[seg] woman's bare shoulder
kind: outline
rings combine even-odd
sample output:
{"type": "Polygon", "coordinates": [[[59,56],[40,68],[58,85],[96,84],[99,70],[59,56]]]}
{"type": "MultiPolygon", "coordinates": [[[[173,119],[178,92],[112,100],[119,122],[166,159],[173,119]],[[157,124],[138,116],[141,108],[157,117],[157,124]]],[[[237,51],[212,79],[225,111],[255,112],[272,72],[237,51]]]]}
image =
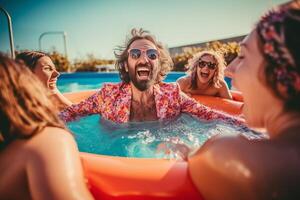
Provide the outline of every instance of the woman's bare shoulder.
{"type": "Polygon", "coordinates": [[[185,88],[190,84],[191,78],[189,75],[185,75],[187,76],[180,77],[179,80],[178,78],[176,82],[178,83],[181,89],[185,88]]]}
{"type": "Polygon", "coordinates": [[[193,180],[197,188],[201,191],[205,191],[203,195],[208,199],[264,199],[257,196],[269,198],[272,191],[265,190],[260,193],[253,193],[248,191],[254,191],[263,186],[260,184],[274,184],[274,178],[281,181],[275,183],[284,189],[288,184],[291,189],[300,183],[299,177],[300,172],[297,172],[300,166],[299,162],[293,162],[294,158],[289,152],[291,147],[279,142],[265,139],[259,139],[251,140],[237,134],[236,136],[221,136],[215,137],[205,143],[203,147],[193,156],[189,158],[189,169],[193,180]],[[291,171],[294,171],[295,178],[290,177],[292,184],[285,180],[291,171]],[[219,188],[219,193],[216,195],[214,188],[219,188]],[[243,194],[243,196],[232,195],[234,194],[243,194]],[[210,185],[214,185],[213,189],[210,185]],[[282,171],[283,167],[286,170],[282,171]]]}
{"type": "Polygon", "coordinates": [[[33,153],[34,152],[40,155],[47,157],[54,155],[60,154],[64,151],[70,149],[76,149],[76,143],[73,136],[65,129],[54,127],[46,127],[39,133],[38,133],[29,140],[26,146],[28,150],[33,153]]]}

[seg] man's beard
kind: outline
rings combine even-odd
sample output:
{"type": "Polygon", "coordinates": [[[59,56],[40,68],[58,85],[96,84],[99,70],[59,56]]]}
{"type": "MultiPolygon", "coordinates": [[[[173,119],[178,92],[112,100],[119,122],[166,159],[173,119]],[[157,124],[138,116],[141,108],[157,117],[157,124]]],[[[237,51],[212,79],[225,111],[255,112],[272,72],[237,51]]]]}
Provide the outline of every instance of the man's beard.
{"type": "Polygon", "coordinates": [[[153,66],[149,64],[140,64],[135,67],[135,68],[131,70],[129,68],[129,76],[130,80],[137,89],[141,91],[144,91],[148,89],[153,85],[155,84],[157,77],[158,71],[153,69],[153,66]],[[140,67],[145,67],[149,69],[150,71],[148,77],[149,77],[148,80],[138,80],[138,76],[137,69],[140,67]]]}

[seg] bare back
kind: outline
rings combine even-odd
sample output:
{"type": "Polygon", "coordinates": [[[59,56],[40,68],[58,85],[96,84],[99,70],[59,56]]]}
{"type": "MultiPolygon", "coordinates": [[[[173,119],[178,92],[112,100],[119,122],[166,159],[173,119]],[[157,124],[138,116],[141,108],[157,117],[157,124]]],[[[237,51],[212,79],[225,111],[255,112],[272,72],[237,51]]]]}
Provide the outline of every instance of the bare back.
{"type": "Polygon", "coordinates": [[[280,138],[269,140],[264,140],[250,141],[241,136],[236,136],[218,137],[211,140],[204,145],[195,156],[192,156],[189,160],[191,175],[196,186],[206,199],[212,200],[217,199],[255,199],[259,200],[270,199],[300,199],[300,193],[299,189],[300,181],[300,134],[299,130],[290,130],[290,133],[285,134],[285,138],[280,138]]]}
{"type": "Polygon", "coordinates": [[[65,130],[58,128],[47,127],[41,132],[29,139],[17,140],[8,145],[0,154],[0,199],[92,199],[92,198],[86,187],[83,175],[77,147],[71,134],[65,130]]]}

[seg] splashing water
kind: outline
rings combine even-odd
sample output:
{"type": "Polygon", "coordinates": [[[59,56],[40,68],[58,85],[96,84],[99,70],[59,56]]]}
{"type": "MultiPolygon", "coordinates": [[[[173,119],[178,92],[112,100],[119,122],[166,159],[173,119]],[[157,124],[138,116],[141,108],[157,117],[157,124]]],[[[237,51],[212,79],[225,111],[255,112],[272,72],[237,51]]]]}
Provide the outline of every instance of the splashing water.
{"type": "Polygon", "coordinates": [[[117,124],[103,119],[98,115],[91,116],[82,118],[78,121],[68,123],[68,127],[74,134],[80,151],[98,154],[107,155],[127,157],[152,158],[180,158],[189,151],[200,147],[206,140],[215,135],[220,134],[241,134],[245,135],[250,139],[261,137],[251,132],[242,132],[237,128],[219,121],[200,121],[193,117],[183,113],[181,116],[172,120],[145,122],[132,122],[124,124],[117,124]]]}

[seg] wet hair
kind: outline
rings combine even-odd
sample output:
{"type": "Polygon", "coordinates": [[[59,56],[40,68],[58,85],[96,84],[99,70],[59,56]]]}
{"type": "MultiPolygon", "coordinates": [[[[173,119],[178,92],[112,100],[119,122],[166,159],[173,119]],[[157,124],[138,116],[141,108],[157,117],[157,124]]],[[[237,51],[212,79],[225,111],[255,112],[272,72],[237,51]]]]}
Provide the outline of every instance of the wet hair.
{"type": "Polygon", "coordinates": [[[266,14],[258,23],[256,27],[256,31],[258,35],[258,46],[265,59],[265,65],[263,69],[263,78],[274,94],[285,102],[285,109],[289,111],[300,111],[300,36],[300,1],[293,1],[282,5],[266,14]]]}
{"type": "Polygon", "coordinates": [[[189,67],[189,68],[187,72],[191,77],[190,88],[193,89],[197,89],[197,80],[198,78],[197,73],[197,69],[199,61],[203,56],[211,56],[215,61],[217,65],[215,73],[211,81],[211,83],[215,86],[213,87],[219,88],[222,86],[221,83],[224,79],[224,74],[225,64],[224,57],[222,56],[218,53],[214,51],[210,50],[204,50],[206,51],[202,51],[196,54],[190,59],[189,58],[187,66],[189,67]]]}
{"type": "Polygon", "coordinates": [[[4,147],[16,139],[26,139],[38,133],[47,126],[65,128],[64,124],[59,119],[57,115],[58,111],[51,101],[47,94],[47,90],[33,73],[25,66],[19,63],[17,63],[13,60],[2,54],[0,54],[0,117],[1,121],[0,126],[0,147],[4,147]]]}
{"type": "Polygon", "coordinates": [[[159,55],[160,70],[158,78],[158,80],[156,80],[156,84],[162,81],[170,70],[173,68],[173,63],[168,51],[167,51],[161,43],[156,40],[154,36],[149,33],[148,31],[141,29],[132,29],[131,31],[131,35],[127,38],[124,45],[123,46],[119,46],[115,49],[114,53],[116,58],[116,62],[115,66],[116,68],[119,72],[120,78],[123,82],[128,83],[130,82],[129,72],[126,72],[125,67],[128,63],[128,51],[131,44],[136,41],[144,39],[149,41],[153,43],[156,47],[158,51],[159,55]]]}
{"type": "Polygon", "coordinates": [[[32,72],[34,70],[39,59],[45,56],[50,57],[49,55],[43,52],[39,51],[25,51],[18,54],[17,53],[16,60],[18,62],[23,63],[31,69],[32,72]]]}

